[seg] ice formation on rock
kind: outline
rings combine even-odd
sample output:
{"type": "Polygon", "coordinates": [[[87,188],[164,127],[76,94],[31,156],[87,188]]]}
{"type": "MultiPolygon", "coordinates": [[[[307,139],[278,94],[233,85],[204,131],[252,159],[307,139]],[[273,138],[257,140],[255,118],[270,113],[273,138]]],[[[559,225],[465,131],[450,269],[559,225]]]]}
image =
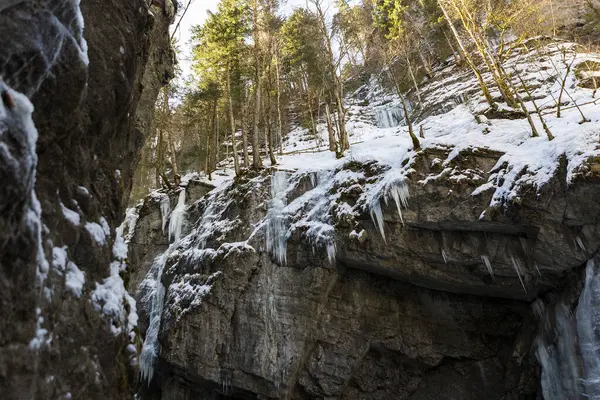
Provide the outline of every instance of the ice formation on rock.
{"type": "Polygon", "coordinates": [[[172,212],[169,222],[169,240],[175,242],[179,241],[184,220],[184,216],[186,204],[185,205],[186,197],[186,193],[185,189],[182,189],[179,194],[178,202],[175,208],[172,212]]]}
{"type": "Polygon", "coordinates": [[[284,219],[285,219],[284,210],[286,206],[286,189],[289,187],[288,174],[282,171],[276,171],[271,178],[271,199],[268,212],[266,218],[266,247],[279,264],[285,264],[287,260],[287,248],[286,243],[288,234],[284,219]]]}

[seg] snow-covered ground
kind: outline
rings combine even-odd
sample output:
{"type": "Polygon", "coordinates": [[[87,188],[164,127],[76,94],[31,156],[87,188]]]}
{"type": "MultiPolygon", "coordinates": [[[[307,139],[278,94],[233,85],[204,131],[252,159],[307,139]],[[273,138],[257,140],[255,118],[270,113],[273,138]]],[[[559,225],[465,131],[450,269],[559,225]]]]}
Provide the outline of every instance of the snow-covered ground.
{"type": "MultiPolygon", "coordinates": [[[[505,183],[498,188],[496,198],[514,195],[521,184],[530,183],[540,187],[552,177],[558,165],[558,158],[564,154],[568,161],[568,180],[572,179],[573,175],[587,158],[600,155],[600,93],[593,97],[594,90],[577,87],[578,80],[572,70],[583,61],[590,60],[600,61],[600,56],[593,54],[575,53],[577,49],[574,45],[566,43],[559,46],[566,51],[566,62],[577,56],[566,83],[566,93],[562,98],[569,103],[564,105],[561,118],[556,117],[556,100],[560,94],[562,78],[566,72],[563,56],[557,45],[549,45],[544,52],[553,54],[551,59],[537,50],[523,55],[520,60],[508,63],[507,70],[515,67],[532,88],[537,87],[532,93],[538,107],[543,108],[543,117],[555,139],[549,142],[537,114],[532,115],[540,136],[531,138],[531,129],[526,119],[488,119],[483,123],[478,123],[475,116],[483,113],[487,107],[482,96],[475,96],[446,113],[429,117],[415,124],[415,133],[423,126],[425,139],[420,139],[422,148],[454,148],[449,158],[443,161],[445,165],[463,150],[469,148],[483,148],[498,151],[506,154],[498,161],[498,167],[505,163],[509,164],[485,186],[494,185],[501,174],[505,183]],[[582,113],[589,122],[581,124],[583,117],[575,105],[579,105],[582,113]],[[529,173],[519,176],[524,169],[529,173]]],[[[322,123],[318,130],[322,144],[320,152],[302,152],[303,148],[315,147],[317,139],[311,143],[306,140],[308,130],[294,129],[285,142],[284,153],[294,153],[277,157],[279,168],[304,171],[333,170],[340,167],[349,160],[363,162],[373,160],[391,167],[399,167],[406,157],[414,157],[407,127],[378,128],[374,117],[372,123],[358,120],[357,116],[373,113],[373,106],[359,106],[355,102],[348,107],[351,116],[347,126],[352,146],[342,159],[338,160],[333,153],[326,151],[327,133],[322,123]]],[[[443,82],[436,81],[431,84],[447,90],[446,97],[459,97],[457,91],[466,88],[464,83],[444,87],[443,82]]],[[[530,101],[525,103],[530,111],[535,112],[534,104],[530,101]]],[[[470,79],[468,87],[476,86],[475,79],[470,79]]],[[[391,102],[391,108],[398,108],[397,103],[391,102]]]]}
{"type": "MultiPolygon", "coordinates": [[[[541,109],[543,118],[555,139],[549,142],[532,102],[522,89],[520,93],[531,114],[540,137],[532,137],[532,131],[526,119],[487,119],[482,115],[488,107],[478,89],[477,82],[470,72],[451,65],[440,71],[437,78],[423,86],[424,100],[423,109],[435,109],[439,113],[415,122],[414,128],[417,135],[422,125],[425,138],[420,138],[421,148],[453,148],[448,158],[442,161],[444,167],[463,150],[471,148],[482,148],[504,153],[495,168],[490,181],[483,184],[474,194],[491,187],[497,187],[493,202],[497,203],[517,195],[519,187],[526,184],[541,187],[554,175],[560,156],[566,156],[569,182],[588,158],[600,155],[600,92],[578,86],[579,81],[575,72],[584,61],[600,62],[600,55],[580,52],[580,48],[571,43],[552,43],[537,49],[520,48],[504,66],[512,75],[514,86],[521,87],[518,76],[526,81],[537,106],[541,109]],[[562,98],[562,115],[558,119],[556,103],[560,95],[562,81],[572,63],[562,98]],[[465,98],[464,93],[477,93],[465,98]],[[450,112],[439,112],[451,107],[450,112]]],[[[356,91],[368,93],[363,98],[349,97],[347,127],[352,145],[342,159],[337,159],[334,153],[328,151],[326,125],[322,122],[317,125],[317,135],[310,134],[308,129],[297,127],[291,130],[284,141],[283,154],[277,156],[277,168],[289,171],[307,172],[332,171],[340,168],[349,161],[367,162],[372,161],[394,169],[401,168],[405,174],[410,172],[410,160],[417,154],[413,150],[407,127],[397,117],[402,115],[398,96],[383,91],[374,78],[370,84],[356,91]]],[[[233,170],[226,161],[228,168],[213,174],[213,184],[221,186],[233,178],[233,170]]],[[[579,77],[593,76],[596,72],[583,70],[579,77]]],[[[499,109],[507,109],[507,105],[499,103],[499,109]]]]}

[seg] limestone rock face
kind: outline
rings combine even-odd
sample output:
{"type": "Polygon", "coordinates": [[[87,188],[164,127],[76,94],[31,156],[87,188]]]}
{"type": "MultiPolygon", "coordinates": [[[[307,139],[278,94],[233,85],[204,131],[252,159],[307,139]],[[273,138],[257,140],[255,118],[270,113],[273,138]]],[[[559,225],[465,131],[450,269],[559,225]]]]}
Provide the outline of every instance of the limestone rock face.
{"type": "MultiPolygon", "coordinates": [[[[445,159],[449,150],[428,150],[419,155],[406,184],[410,195],[400,218],[394,202],[382,202],[383,238],[376,220],[366,212],[353,216],[337,213],[329,220],[335,227],[335,262],[330,262],[325,248],[295,231],[288,237],[284,263],[269,249],[269,216],[273,219],[273,182],[270,173],[238,179],[236,183],[200,198],[188,196],[182,240],[166,251],[164,270],[158,281],[166,288],[161,317],[154,377],[144,398],[177,400],[190,398],[273,399],[538,399],[541,393],[535,340],[542,326],[530,303],[555,305],[559,298],[570,297],[565,303],[573,307],[582,285],[583,266],[598,250],[600,183],[592,159],[569,187],[561,170],[540,192],[524,190],[516,201],[491,208],[492,189],[473,196],[473,190],[486,181],[501,154],[478,149],[457,155],[450,168],[442,170],[435,160],[445,159]]],[[[360,199],[362,187],[385,172],[373,163],[363,164],[352,162],[336,173],[358,177],[333,186],[338,199],[352,206],[360,199]]],[[[307,197],[318,185],[319,177],[292,175],[285,199],[287,205],[307,197]]],[[[149,198],[141,209],[139,237],[154,237],[146,233],[148,226],[161,227],[156,198],[149,198]]],[[[141,284],[137,295],[142,320],[152,307],[147,283],[141,284]]],[[[135,273],[152,282],[156,260],[134,263],[135,273]]],[[[154,239],[155,254],[159,256],[169,239],[154,239]]],[[[301,219],[292,215],[292,225],[301,219]]]]}
{"type": "MultiPolygon", "coordinates": [[[[2,100],[0,107],[0,176],[2,180],[0,223],[0,305],[3,311],[0,326],[0,392],[5,399],[111,399],[130,397],[133,383],[129,331],[135,319],[135,309],[119,275],[122,255],[112,248],[118,240],[114,229],[122,219],[124,199],[128,194],[134,169],[144,136],[133,128],[141,98],[149,99],[157,93],[146,94],[142,79],[149,59],[160,53],[169,53],[168,26],[172,18],[144,0],[122,2],[116,0],[80,2],[68,0],[10,1],[0,4],[0,69],[2,100]],[[164,40],[155,46],[158,37],[164,40]]],[[[146,112],[139,119],[150,118],[146,112]]]]}
{"type": "Polygon", "coordinates": [[[360,217],[355,231],[365,230],[363,242],[345,235],[337,235],[338,261],[350,266],[431,288],[453,292],[531,301],[541,293],[560,285],[563,277],[569,271],[585,264],[600,248],[598,225],[600,210],[596,199],[600,191],[600,181],[592,171],[597,162],[590,159],[588,170],[567,188],[564,169],[560,169],[550,183],[538,191],[534,188],[525,188],[517,199],[500,207],[489,207],[494,188],[473,197],[472,192],[487,180],[500,155],[489,151],[477,149],[463,153],[443,172],[435,162],[449,153],[430,149],[420,156],[410,179],[410,198],[401,220],[392,201],[384,208],[385,241],[367,214],[360,217]],[[488,272],[486,258],[493,271],[493,276],[488,272]]]}

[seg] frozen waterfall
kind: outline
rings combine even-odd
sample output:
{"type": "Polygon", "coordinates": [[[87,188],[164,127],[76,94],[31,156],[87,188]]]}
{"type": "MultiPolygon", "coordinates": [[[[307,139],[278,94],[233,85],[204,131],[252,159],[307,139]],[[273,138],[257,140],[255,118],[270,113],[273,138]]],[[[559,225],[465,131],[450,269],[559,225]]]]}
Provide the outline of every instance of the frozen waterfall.
{"type": "MultiPolygon", "coordinates": [[[[164,304],[166,289],[162,283],[162,276],[167,260],[170,255],[178,246],[184,221],[185,213],[185,189],[182,189],[179,194],[178,203],[171,213],[168,222],[168,234],[169,238],[172,242],[168,249],[163,254],[156,258],[148,276],[144,280],[142,284],[152,288],[150,295],[149,325],[142,348],[140,356],[140,372],[142,379],[150,383],[154,374],[155,364],[159,349],[158,337],[164,308],[164,304]]],[[[161,200],[161,213],[163,217],[163,230],[165,226],[165,213],[169,211],[162,197],[161,200]]],[[[167,200],[169,196],[165,196],[167,200]]]]}
{"type": "Polygon", "coordinates": [[[287,260],[287,248],[286,244],[287,238],[287,229],[284,222],[284,210],[286,206],[286,189],[289,185],[287,172],[277,171],[271,177],[271,199],[267,216],[266,244],[267,248],[272,255],[281,264],[285,264],[287,260]]]}
{"type": "Polygon", "coordinates": [[[182,227],[184,220],[186,193],[185,189],[182,189],[179,194],[178,202],[175,208],[172,212],[169,222],[169,240],[176,242],[179,240],[181,233],[182,227]]]}
{"type": "Polygon", "coordinates": [[[600,274],[593,260],[589,260],[587,265],[585,285],[580,297],[576,313],[577,323],[577,332],[579,339],[580,352],[583,363],[583,384],[587,398],[593,400],[600,400],[600,287],[600,274]]]}
{"type": "Polygon", "coordinates": [[[376,108],[374,111],[375,122],[378,128],[390,128],[395,127],[400,125],[404,119],[402,109],[397,104],[392,106],[387,106],[376,108]]]}
{"type": "Polygon", "coordinates": [[[561,304],[556,307],[554,315],[554,329],[550,332],[545,332],[546,338],[538,338],[538,344],[536,354],[542,368],[541,382],[544,399],[549,400],[581,399],[600,400],[600,274],[594,261],[590,260],[587,265],[585,283],[576,309],[574,313],[565,305],[561,304]]]}
{"type": "Polygon", "coordinates": [[[556,307],[553,315],[546,316],[554,319],[554,328],[552,332],[547,332],[548,339],[538,338],[536,355],[542,367],[541,376],[541,383],[544,400],[554,400],[577,399],[580,392],[580,373],[577,360],[576,342],[577,338],[572,313],[566,305],[561,304],[556,307]]]}
{"type": "Polygon", "coordinates": [[[158,354],[158,337],[163,310],[164,306],[165,288],[161,281],[163,272],[169,252],[168,250],[156,259],[152,268],[154,272],[154,287],[152,292],[151,305],[149,316],[149,325],[142,348],[139,360],[140,364],[140,372],[142,379],[150,383],[154,374],[155,361],[158,354]]]}
{"type": "Polygon", "coordinates": [[[170,207],[170,199],[168,195],[167,194],[163,194],[160,198],[160,207],[162,222],[162,232],[164,233],[166,232],[166,228],[168,221],[169,213],[171,212],[170,207]]]}

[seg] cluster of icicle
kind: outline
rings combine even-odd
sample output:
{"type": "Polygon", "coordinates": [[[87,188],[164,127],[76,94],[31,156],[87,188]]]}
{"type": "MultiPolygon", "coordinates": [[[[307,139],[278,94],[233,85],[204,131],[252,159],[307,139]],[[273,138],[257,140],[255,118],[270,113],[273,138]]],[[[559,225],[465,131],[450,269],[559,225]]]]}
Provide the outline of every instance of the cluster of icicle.
{"type": "Polygon", "coordinates": [[[382,238],[386,241],[384,226],[384,221],[382,209],[382,200],[387,206],[392,199],[396,207],[400,219],[403,223],[402,209],[408,207],[408,200],[410,195],[404,172],[399,170],[394,169],[387,172],[381,180],[367,193],[371,194],[367,196],[367,205],[373,222],[378,228],[382,238]]]}
{"type": "MultiPolygon", "coordinates": [[[[582,399],[600,400],[600,273],[595,262],[591,260],[587,263],[585,283],[574,315],[567,306],[562,304],[558,305],[554,311],[554,326],[544,326],[546,332],[538,340],[536,352],[537,357],[542,367],[541,382],[544,399],[549,400],[582,399]]],[[[538,314],[543,313],[542,306],[538,304],[538,314]]]]}
{"type": "MultiPolygon", "coordinates": [[[[335,180],[344,174],[337,176],[332,171],[312,172],[308,173],[313,188],[287,204],[287,196],[307,173],[301,173],[293,175],[283,171],[276,171],[271,178],[271,199],[265,222],[266,226],[266,247],[274,259],[280,264],[285,264],[287,260],[287,241],[294,231],[300,230],[304,238],[313,245],[313,251],[318,247],[325,247],[330,264],[334,264],[336,255],[335,228],[332,223],[332,209],[339,197],[333,189],[335,180]]],[[[399,216],[402,221],[402,209],[408,206],[409,192],[404,169],[393,169],[385,173],[375,184],[369,185],[365,188],[364,197],[359,203],[363,204],[368,210],[384,241],[385,235],[382,205],[393,201],[395,205],[399,216]]]]}
{"type": "Polygon", "coordinates": [[[326,172],[317,173],[313,172],[308,173],[313,188],[288,204],[287,197],[290,192],[307,173],[302,173],[292,176],[284,171],[276,171],[271,177],[271,199],[265,220],[266,230],[266,247],[276,262],[283,266],[287,261],[287,241],[294,231],[301,230],[304,236],[313,246],[313,252],[318,247],[325,247],[330,265],[335,262],[336,249],[334,237],[334,227],[331,225],[329,211],[332,199],[328,196],[329,187],[331,183],[331,174],[326,172]]]}
{"type": "MultiPolygon", "coordinates": [[[[511,254],[511,263],[516,273],[522,287],[525,293],[527,293],[527,291],[524,280],[525,273],[523,272],[523,268],[519,259],[511,254]]],[[[483,254],[481,257],[482,262],[486,268],[490,276],[490,277],[494,278],[495,276],[491,262],[488,255],[483,254]]],[[[447,258],[443,249],[442,254],[445,262],[447,262],[447,258]]]]}

